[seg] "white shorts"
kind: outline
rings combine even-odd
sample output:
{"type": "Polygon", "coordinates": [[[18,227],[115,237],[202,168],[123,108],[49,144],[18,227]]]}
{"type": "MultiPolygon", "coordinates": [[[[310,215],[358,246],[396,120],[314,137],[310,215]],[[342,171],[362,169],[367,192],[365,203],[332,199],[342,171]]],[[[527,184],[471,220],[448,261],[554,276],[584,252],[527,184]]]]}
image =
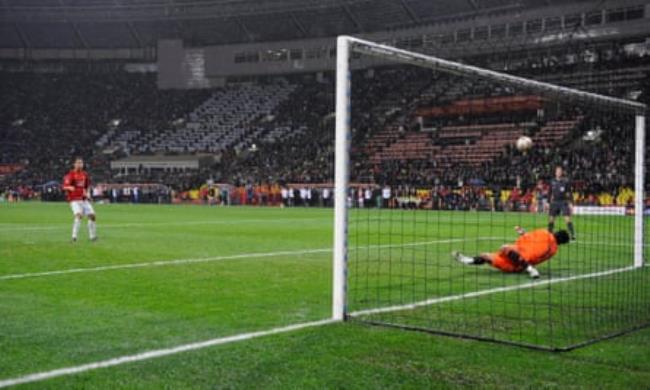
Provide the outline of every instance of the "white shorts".
{"type": "Polygon", "coordinates": [[[95,213],[93,208],[91,204],[86,200],[82,200],[84,201],[72,201],[70,202],[70,206],[74,215],[80,214],[83,216],[94,215],[95,213]]]}

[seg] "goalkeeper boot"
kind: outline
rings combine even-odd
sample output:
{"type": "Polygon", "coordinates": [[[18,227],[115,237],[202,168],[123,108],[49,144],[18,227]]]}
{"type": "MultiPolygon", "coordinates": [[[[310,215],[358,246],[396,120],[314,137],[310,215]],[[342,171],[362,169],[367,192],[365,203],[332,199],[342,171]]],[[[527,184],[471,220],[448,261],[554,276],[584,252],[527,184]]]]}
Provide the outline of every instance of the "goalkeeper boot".
{"type": "Polygon", "coordinates": [[[458,251],[454,251],[451,255],[457,261],[463,264],[467,265],[471,265],[475,264],[475,262],[473,258],[464,255],[458,251]]]}
{"type": "Polygon", "coordinates": [[[531,278],[536,279],[540,277],[540,274],[538,270],[532,266],[528,266],[526,269],[526,271],[529,275],[531,278]]]}

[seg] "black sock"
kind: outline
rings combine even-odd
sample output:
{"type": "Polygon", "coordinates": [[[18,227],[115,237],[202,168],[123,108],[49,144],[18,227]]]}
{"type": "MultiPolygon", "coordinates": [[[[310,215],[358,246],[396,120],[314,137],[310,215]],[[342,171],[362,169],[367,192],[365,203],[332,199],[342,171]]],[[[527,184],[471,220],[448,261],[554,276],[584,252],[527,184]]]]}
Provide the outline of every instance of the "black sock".
{"type": "Polygon", "coordinates": [[[486,261],[483,257],[479,256],[477,256],[473,258],[474,262],[473,264],[478,265],[484,264],[486,261]]]}
{"type": "Polygon", "coordinates": [[[554,230],[554,222],[549,222],[548,225],[548,230],[549,232],[553,232],[554,230]]]}
{"type": "Polygon", "coordinates": [[[571,239],[575,239],[575,234],[574,227],[572,222],[568,222],[567,225],[571,238],[571,239]]]}

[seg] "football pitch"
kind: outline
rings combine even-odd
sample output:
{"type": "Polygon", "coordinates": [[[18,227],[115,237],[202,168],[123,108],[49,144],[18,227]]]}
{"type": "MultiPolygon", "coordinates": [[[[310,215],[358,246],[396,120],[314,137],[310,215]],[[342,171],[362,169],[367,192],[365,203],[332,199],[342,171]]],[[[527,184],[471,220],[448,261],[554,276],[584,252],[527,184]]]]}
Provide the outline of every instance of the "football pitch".
{"type": "MultiPolygon", "coordinates": [[[[99,242],[89,242],[84,230],[78,243],[69,242],[72,216],[66,203],[0,204],[0,384],[64,368],[73,368],[69,374],[26,383],[24,388],[234,388],[523,387],[647,387],[650,382],[650,330],[646,329],[566,353],[556,354],[509,346],[366,325],[354,321],[347,323],[318,323],[331,317],[333,210],[141,205],[97,205],[99,242]],[[306,323],[314,326],[233,342],[199,343],[306,323]],[[90,363],[113,361],[109,367],[95,369],[90,363]],[[170,351],[159,355],[150,351],[170,351]]],[[[485,291],[496,286],[516,286],[530,281],[523,275],[503,275],[484,268],[467,269],[448,258],[453,248],[473,252],[494,249],[512,237],[512,226],[543,227],[544,217],[524,214],[503,214],[486,229],[483,219],[492,213],[462,213],[462,219],[443,212],[363,211],[352,212],[350,264],[351,310],[362,310],[428,299],[431,291],[437,296],[455,296],[472,291],[485,291]],[[408,275],[421,275],[417,258],[439,258],[435,278],[449,282],[435,285],[441,290],[419,288],[408,275]],[[382,260],[373,269],[372,259],[389,259],[394,269],[387,274],[382,260]],[[466,242],[463,237],[479,237],[466,242]]],[[[595,273],[630,265],[632,228],[627,221],[611,236],[605,237],[604,219],[576,220],[580,240],[540,269],[543,277],[550,272],[567,280],[563,285],[589,289],[589,284],[571,280],[579,269],[595,273]],[[590,262],[595,252],[613,250],[606,268],[590,262]]],[[[440,321],[443,330],[461,327],[464,321],[456,310],[437,310],[426,319],[440,321]]],[[[473,311],[460,313],[480,315],[487,301],[492,308],[500,302],[489,295],[472,298],[473,311]]],[[[647,269],[642,277],[649,281],[647,269]]]]}

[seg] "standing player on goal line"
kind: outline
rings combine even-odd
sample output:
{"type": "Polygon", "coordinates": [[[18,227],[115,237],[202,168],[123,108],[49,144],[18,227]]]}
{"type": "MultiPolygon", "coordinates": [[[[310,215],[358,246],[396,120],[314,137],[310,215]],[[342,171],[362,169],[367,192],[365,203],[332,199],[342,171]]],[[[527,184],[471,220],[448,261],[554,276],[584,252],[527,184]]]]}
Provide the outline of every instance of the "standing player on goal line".
{"type": "Polygon", "coordinates": [[[92,206],[89,201],[88,189],[90,185],[89,175],[83,170],[84,166],[83,158],[75,158],[73,169],[65,175],[62,188],[66,193],[66,197],[74,215],[74,219],[72,233],[72,242],[76,241],[83,216],[87,216],[88,220],[88,227],[89,237],[91,241],[97,240],[96,231],[96,220],[95,213],[92,206]]]}
{"type": "Polygon", "coordinates": [[[457,251],[452,252],[452,256],[458,261],[466,265],[477,265],[488,264],[495,268],[507,273],[520,273],[526,271],[533,278],[538,278],[540,275],[535,266],[548,260],[556,254],[559,245],[569,242],[569,234],[563,230],[553,233],[544,229],[540,229],[529,232],[519,226],[515,226],[515,230],[520,236],[514,244],[503,245],[497,252],[491,253],[485,253],[475,257],[466,256],[457,251]]]}
{"type": "Polygon", "coordinates": [[[570,234],[571,240],[576,240],[574,227],[571,218],[571,193],[569,181],[564,175],[562,166],[557,166],[555,169],[555,177],[550,184],[550,202],[548,228],[550,232],[554,232],[555,218],[561,215],[564,217],[567,228],[570,234]]]}

